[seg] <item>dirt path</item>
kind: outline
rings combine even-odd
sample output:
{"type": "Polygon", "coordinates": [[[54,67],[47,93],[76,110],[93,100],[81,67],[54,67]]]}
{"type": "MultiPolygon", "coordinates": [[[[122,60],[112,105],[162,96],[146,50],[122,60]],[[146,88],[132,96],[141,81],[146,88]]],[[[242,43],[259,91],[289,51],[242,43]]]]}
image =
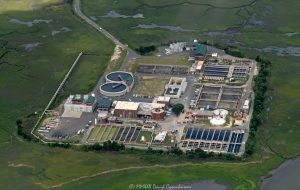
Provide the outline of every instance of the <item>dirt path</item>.
{"type": "MultiPolygon", "coordinates": [[[[193,163],[187,162],[186,163],[167,165],[162,165],[158,164],[149,166],[135,166],[117,169],[113,169],[100,172],[96,173],[91,175],[83,176],[69,180],[59,184],[51,186],[44,185],[43,183],[37,182],[35,184],[39,185],[44,188],[48,188],[46,189],[61,187],[64,185],[81,180],[98,176],[112,173],[125,171],[138,169],[142,169],[161,168],[173,168],[187,166],[197,166],[209,163],[210,164],[227,164],[223,162],[211,162],[197,163],[193,163]]],[[[229,164],[240,165],[244,166],[243,165],[253,164],[262,163],[262,161],[253,161],[249,162],[244,162],[228,163],[229,164]]]]}

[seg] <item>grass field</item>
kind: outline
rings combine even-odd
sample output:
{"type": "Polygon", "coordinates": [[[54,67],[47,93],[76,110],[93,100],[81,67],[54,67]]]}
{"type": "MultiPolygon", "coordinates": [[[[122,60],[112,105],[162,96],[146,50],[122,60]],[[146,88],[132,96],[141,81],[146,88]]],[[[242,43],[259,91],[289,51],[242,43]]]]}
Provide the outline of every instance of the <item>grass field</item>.
{"type": "Polygon", "coordinates": [[[84,152],[44,146],[24,141],[16,136],[15,119],[24,117],[33,112],[42,110],[78,54],[82,50],[96,54],[96,56],[84,56],[81,63],[82,69],[77,69],[74,85],[69,91],[89,90],[88,85],[82,85],[81,81],[93,84],[95,78],[100,76],[109,60],[114,47],[112,43],[73,15],[69,5],[59,0],[38,0],[31,11],[30,0],[21,1],[2,1],[0,8],[0,55],[6,54],[0,59],[0,181],[1,189],[43,189],[42,185],[47,186],[57,185],[64,182],[70,182],[56,188],[61,189],[127,189],[129,184],[147,183],[164,184],[213,179],[234,189],[257,189],[262,176],[266,176],[271,169],[275,168],[286,159],[300,155],[299,130],[299,82],[300,58],[296,56],[278,56],[275,51],[268,53],[261,53],[251,48],[263,48],[271,45],[281,47],[300,46],[300,35],[287,36],[287,32],[296,32],[300,30],[298,2],[293,0],[281,1],[260,0],[253,5],[247,5],[251,0],[232,1],[206,0],[201,2],[194,0],[185,5],[182,0],[170,0],[162,1],[154,0],[137,1],[133,0],[123,1],[97,0],[82,1],[84,12],[90,16],[101,16],[112,10],[125,15],[143,14],[145,19],[97,17],[97,22],[133,49],[143,46],[164,44],[171,41],[197,38],[216,43],[234,44],[240,47],[247,57],[254,57],[258,54],[263,55],[273,62],[268,92],[267,117],[258,132],[255,154],[244,162],[226,162],[214,163],[201,160],[191,161],[199,165],[168,168],[151,168],[131,169],[120,172],[115,172],[71,182],[71,180],[84,176],[88,176],[111,169],[160,164],[170,164],[188,162],[179,157],[169,157],[138,154],[84,152]],[[179,26],[184,29],[190,29],[196,31],[176,32],[158,28],[152,29],[133,28],[140,24],[150,24],[152,23],[167,26],[179,26]],[[43,22],[36,23],[29,27],[24,24],[10,23],[11,19],[27,22],[37,19],[43,19],[50,23],[43,22]],[[64,26],[72,30],[68,32],[60,32],[52,37],[52,31],[60,31],[64,26]],[[85,74],[92,73],[93,77],[85,74]],[[76,84],[80,84],[78,89],[76,84]]]}
{"type": "Polygon", "coordinates": [[[163,95],[165,89],[165,85],[168,83],[170,78],[160,77],[142,77],[138,83],[138,84],[134,90],[135,95],[136,94],[148,96],[159,96],[163,95]],[[149,90],[150,89],[152,90],[149,90]]]}
{"type": "Polygon", "coordinates": [[[112,140],[116,134],[117,130],[117,128],[115,127],[111,127],[110,133],[108,134],[107,139],[108,140],[112,140]]]}
{"type": "Polygon", "coordinates": [[[137,138],[136,142],[141,144],[145,144],[151,142],[153,140],[152,133],[153,132],[147,131],[140,131],[139,136],[137,138]],[[142,137],[146,138],[145,139],[145,141],[142,141],[142,137]]]}
{"type": "Polygon", "coordinates": [[[102,136],[101,137],[100,141],[106,141],[107,139],[108,134],[109,134],[111,126],[110,128],[110,126],[106,126],[105,129],[105,131],[104,131],[102,136]]]}
{"type": "Polygon", "coordinates": [[[107,128],[106,126],[102,126],[101,125],[100,130],[97,134],[96,141],[99,142],[101,141],[104,134],[107,128]]]}
{"type": "Polygon", "coordinates": [[[133,72],[135,72],[139,64],[143,64],[160,65],[166,65],[190,66],[192,65],[192,62],[189,62],[188,59],[188,55],[184,54],[180,55],[176,55],[169,57],[141,57],[134,59],[130,60],[125,69],[128,71],[133,72]]]}
{"type": "Polygon", "coordinates": [[[100,186],[105,189],[129,189],[129,184],[141,183],[161,185],[166,184],[175,184],[188,182],[195,182],[208,179],[208,178],[213,179],[218,183],[224,184],[225,182],[230,187],[235,187],[235,189],[254,189],[258,188],[255,182],[261,180],[256,176],[263,175],[268,171],[268,167],[271,165],[280,163],[281,159],[273,159],[265,162],[264,166],[258,162],[238,164],[226,163],[205,163],[207,164],[198,163],[197,165],[177,167],[175,168],[161,168],[139,169],[133,169],[128,171],[105,175],[101,175],[85,179],[80,182],[76,182],[68,184],[63,188],[67,190],[75,188],[79,188],[85,190],[94,189],[100,186]],[[112,181],[119,179],[125,179],[120,183],[111,183],[112,181]]]}
{"type": "Polygon", "coordinates": [[[110,140],[114,140],[113,139],[116,134],[117,130],[117,128],[113,126],[100,126],[102,127],[96,126],[98,127],[94,127],[90,133],[88,139],[89,142],[102,142],[110,140]]]}

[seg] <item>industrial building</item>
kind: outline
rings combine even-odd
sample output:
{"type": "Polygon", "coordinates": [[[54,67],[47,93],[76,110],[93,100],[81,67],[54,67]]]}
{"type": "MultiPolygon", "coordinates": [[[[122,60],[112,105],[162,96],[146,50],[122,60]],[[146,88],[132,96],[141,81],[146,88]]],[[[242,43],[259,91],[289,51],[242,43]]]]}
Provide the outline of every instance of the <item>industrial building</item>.
{"type": "Polygon", "coordinates": [[[113,115],[117,117],[124,118],[135,118],[142,117],[151,118],[155,120],[163,120],[165,117],[165,104],[161,103],[153,103],[139,102],[121,101],[117,101],[114,108],[113,115]]]}
{"type": "Polygon", "coordinates": [[[109,109],[110,109],[113,102],[113,100],[109,98],[103,98],[98,102],[97,106],[97,110],[100,111],[109,111],[109,109]]]}
{"type": "Polygon", "coordinates": [[[135,102],[123,101],[117,101],[117,102],[114,109],[113,115],[117,117],[126,118],[137,118],[138,111],[139,105],[140,103],[135,102]]]}
{"type": "Polygon", "coordinates": [[[88,95],[84,95],[79,94],[75,95],[70,95],[67,99],[64,105],[64,110],[66,111],[70,111],[87,112],[93,112],[96,106],[96,100],[94,96],[88,95]]]}
{"type": "Polygon", "coordinates": [[[189,60],[204,60],[205,55],[206,57],[207,50],[207,46],[204,44],[199,43],[197,40],[191,40],[193,41],[188,41],[186,42],[184,48],[182,49],[189,51],[190,51],[189,60]]]}
{"type": "Polygon", "coordinates": [[[159,97],[155,97],[153,100],[153,103],[165,104],[167,106],[171,105],[170,104],[170,99],[172,98],[163,96],[157,96],[159,97]]]}
{"type": "Polygon", "coordinates": [[[164,95],[165,97],[176,98],[180,98],[181,94],[183,94],[185,91],[187,85],[186,78],[172,77],[168,83],[165,87],[165,91],[164,95]]]}
{"type": "Polygon", "coordinates": [[[147,103],[144,102],[140,103],[138,111],[138,116],[153,118],[151,119],[155,120],[163,120],[165,116],[165,104],[157,103],[147,103]]]}
{"type": "Polygon", "coordinates": [[[192,115],[191,115],[194,120],[208,119],[213,116],[213,111],[205,110],[202,108],[200,109],[199,109],[193,112],[192,115]]]}
{"type": "Polygon", "coordinates": [[[102,94],[109,97],[113,97],[120,96],[124,95],[131,90],[134,83],[134,79],[133,74],[128,72],[122,71],[115,71],[117,72],[112,72],[106,75],[105,80],[106,78],[106,83],[102,84],[99,89],[100,89],[101,94],[102,94]]]}

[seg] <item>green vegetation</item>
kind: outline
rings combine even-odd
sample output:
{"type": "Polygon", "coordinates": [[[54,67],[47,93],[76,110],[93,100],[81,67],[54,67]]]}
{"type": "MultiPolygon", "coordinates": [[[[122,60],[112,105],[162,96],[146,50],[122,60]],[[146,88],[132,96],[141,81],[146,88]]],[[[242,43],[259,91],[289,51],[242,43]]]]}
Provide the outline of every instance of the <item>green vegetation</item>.
{"type": "MultiPolygon", "coordinates": [[[[271,2],[266,0],[258,1],[253,5],[247,4],[251,1],[217,1],[201,2],[213,5],[214,7],[198,4],[193,1],[189,4],[181,5],[182,1],[133,1],[115,4],[111,3],[106,0],[87,1],[83,6],[85,13],[92,15],[103,15],[112,10],[125,15],[134,15],[140,7],[138,12],[144,14],[145,19],[124,19],[120,22],[121,18],[99,18],[97,22],[110,31],[122,41],[128,43],[130,47],[135,48],[151,44],[156,46],[172,41],[199,38],[210,43],[223,43],[227,40],[243,47],[231,47],[226,51],[232,54],[254,58],[260,53],[248,48],[261,48],[272,45],[281,47],[296,46],[300,43],[300,35],[286,36],[287,32],[299,31],[300,27],[295,18],[300,17],[297,8],[297,2],[291,0],[284,2],[271,2]],[[198,32],[174,32],[161,29],[149,29],[131,28],[139,24],[151,24],[179,26],[186,29],[194,29],[198,32]],[[256,17],[252,21],[246,22],[254,13],[256,17]],[[100,2],[103,3],[101,7],[96,4],[100,2]],[[216,7],[233,7],[230,9],[216,7]],[[233,31],[232,37],[228,29],[233,31]],[[290,11],[285,13],[283,8],[290,11]],[[272,7],[271,11],[266,7],[272,7]],[[249,26],[243,26],[245,22],[249,26]],[[241,4],[246,6],[240,8],[241,4]],[[126,30],[115,29],[126,28],[126,30]]],[[[290,158],[300,154],[300,144],[298,138],[300,131],[296,128],[298,119],[296,105],[300,101],[298,88],[290,88],[299,86],[299,75],[297,71],[300,67],[298,57],[287,56],[283,57],[278,56],[274,52],[265,54],[265,58],[273,62],[271,72],[267,94],[266,110],[269,110],[256,133],[256,142],[253,155],[248,159],[252,164],[233,164],[213,166],[208,163],[196,167],[177,169],[150,169],[112,174],[108,177],[113,177],[129,180],[136,176],[134,182],[165,183],[178,183],[182,181],[205,179],[215,179],[220,183],[226,184],[237,189],[254,189],[258,188],[260,177],[266,175],[268,171],[283,161],[282,156],[290,158]],[[159,178],[152,179],[152,172],[159,174],[159,178]],[[183,176],[177,176],[181,171],[183,176]],[[287,102],[293,102],[292,106],[287,102]],[[199,176],[204,172],[203,177],[199,176]]],[[[99,177],[88,181],[92,184],[96,183],[104,187],[115,189],[123,187],[125,184],[116,184],[111,188],[106,181],[96,181],[99,177]]]]}
{"type": "Polygon", "coordinates": [[[113,139],[117,132],[119,128],[112,126],[95,126],[91,131],[89,135],[88,140],[91,143],[102,142],[110,140],[114,140],[113,139]]]}
{"type": "Polygon", "coordinates": [[[199,119],[194,122],[196,125],[197,125],[205,127],[205,126],[210,127],[212,127],[212,125],[211,125],[209,120],[207,119],[199,119]]]}
{"type": "Polygon", "coordinates": [[[176,103],[178,104],[173,105],[172,110],[173,113],[178,116],[181,114],[184,109],[184,105],[180,103],[176,103]]]}
{"type": "Polygon", "coordinates": [[[152,142],[153,138],[152,134],[153,134],[152,132],[148,131],[140,131],[138,138],[137,136],[137,140],[136,142],[140,144],[144,144],[152,142]],[[142,137],[144,137],[144,141],[142,141],[142,137]]]}
{"type": "Polygon", "coordinates": [[[156,50],[156,47],[152,45],[153,46],[148,46],[144,47],[142,46],[136,49],[136,51],[142,55],[145,55],[150,53],[156,50]]]}
{"type": "Polygon", "coordinates": [[[99,127],[94,127],[90,132],[88,139],[91,140],[96,139],[96,137],[101,128],[99,127]]]}
{"type": "Polygon", "coordinates": [[[256,132],[258,128],[261,124],[264,118],[264,112],[263,114],[264,109],[265,99],[265,94],[267,90],[268,81],[267,79],[270,73],[270,70],[271,62],[268,60],[263,59],[258,56],[257,56],[256,60],[259,64],[260,70],[258,75],[255,81],[254,91],[255,93],[254,108],[251,121],[250,124],[250,128],[248,140],[246,144],[245,153],[246,156],[253,154],[255,143],[256,138],[255,137],[256,132]]]}
{"type": "Polygon", "coordinates": [[[151,77],[143,76],[139,81],[137,86],[134,90],[135,95],[136,94],[148,96],[160,96],[164,94],[165,86],[169,81],[170,78],[162,77],[151,77]],[[150,89],[152,90],[149,90],[150,89]]]}
{"type": "Polygon", "coordinates": [[[112,140],[115,135],[117,131],[117,128],[115,127],[111,127],[110,131],[106,139],[108,140],[112,140]]]}
{"type": "Polygon", "coordinates": [[[108,138],[107,137],[110,131],[110,127],[108,126],[106,126],[104,131],[101,137],[100,141],[106,141],[104,140],[108,138]]]}
{"type": "Polygon", "coordinates": [[[120,151],[125,149],[125,146],[122,144],[118,144],[117,142],[113,141],[109,141],[111,140],[107,141],[106,141],[101,145],[97,143],[96,143],[92,145],[83,145],[83,150],[88,151],[120,151]]]}
{"type": "Polygon", "coordinates": [[[184,165],[173,168],[169,167],[161,168],[152,168],[136,169],[103,175],[101,175],[91,178],[84,179],[80,181],[64,185],[65,190],[79,188],[83,190],[93,189],[100,186],[105,189],[122,189],[126,188],[133,183],[140,183],[142,184],[146,182],[150,184],[154,184],[158,185],[183,183],[187,181],[194,181],[210,179],[215,179],[217,183],[226,184],[231,187],[236,187],[236,189],[254,189],[258,188],[256,184],[252,182],[259,180],[256,176],[259,175],[264,175],[268,171],[267,166],[274,164],[278,164],[281,160],[272,160],[272,162],[266,162],[264,167],[257,163],[246,162],[242,164],[236,164],[220,162],[215,162],[203,164],[200,163],[196,165],[184,165]],[[122,183],[111,183],[113,180],[122,179],[122,183]]]}
{"type": "Polygon", "coordinates": [[[83,134],[78,134],[80,135],[75,134],[77,135],[74,135],[65,140],[64,141],[64,142],[69,143],[80,143],[83,137],[83,134]]]}
{"type": "Polygon", "coordinates": [[[130,60],[128,64],[126,66],[126,70],[131,72],[135,72],[137,69],[138,65],[142,64],[159,65],[170,65],[187,66],[191,66],[192,64],[192,63],[188,61],[188,57],[186,54],[182,54],[180,55],[176,55],[168,57],[158,57],[150,56],[140,57],[130,60]]]}
{"type": "MultiPolygon", "coordinates": [[[[286,159],[300,155],[299,130],[299,113],[300,96],[299,80],[300,58],[295,56],[278,56],[275,51],[264,54],[264,58],[273,62],[264,104],[264,118],[256,132],[256,141],[252,156],[243,161],[219,162],[209,162],[205,160],[193,161],[195,165],[164,168],[155,167],[155,164],[180,164],[189,160],[168,155],[138,154],[115,152],[83,152],[41,145],[25,141],[16,135],[16,119],[22,119],[22,125],[30,126],[36,119],[33,113],[43,109],[80,51],[92,52],[99,55],[97,64],[108,64],[113,48],[112,43],[73,15],[69,5],[59,0],[49,0],[35,1],[34,10],[30,10],[30,0],[6,1],[0,4],[0,28],[0,130],[0,184],[3,189],[39,189],[43,186],[50,186],[68,182],[57,189],[125,189],[131,184],[143,183],[168,184],[211,179],[235,189],[258,189],[262,175],[266,176],[270,170],[276,167],[286,159]],[[25,25],[9,22],[13,18],[23,21],[31,21],[35,19],[54,19],[49,24],[39,23],[29,27],[25,25]],[[132,166],[141,166],[141,168],[113,172],[76,181],[71,180],[84,176],[89,176],[100,172],[132,166]],[[66,26],[73,31],[52,36],[51,32],[66,26]],[[30,51],[25,49],[24,44],[36,44],[38,41],[39,45],[30,51]],[[143,168],[151,165],[154,168],[143,168]]],[[[123,42],[133,49],[143,46],[166,44],[172,41],[199,38],[204,41],[222,44],[226,41],[237,44],[245,56],[254,58],[261,53],[251,48],[262,48],[270,46],[287,47],[299,46],[300,35],[289,36],[284,33],[300,31],[298,2],[293,0],[281,1],[262,0],[250,5],[251,0],[231,1],[206,0],[201,2],[193,0],[188,4],[181,0],[149,1],[151,0],[137,1],[133,0],[125,1],[91,0],[82,2],[84,12],[90,16],[101,16],[112,10],[128,15],[143,13],[144,19],[97,17],[97,22],[123,42]],[[161,29],[147,29],[133,28],[140,24],[152,24],[179,26],[184,29],[191,29],[196,31],[177,32],[161,29]],[[256,13],[254,21],[245,22],[256,13]],[[233,35],[228,33],[232,29],[233,35]]],[[[88,76],[79,74],[77,80],[92,81],[88,76]]],[[[79,92],[77,85],[69,92],[79,92]]],[[[82,92],[89,89],[84,84],[82,92]]],[[[103,71],[98,70],[97,75],[96,79],[103,71]]]]}

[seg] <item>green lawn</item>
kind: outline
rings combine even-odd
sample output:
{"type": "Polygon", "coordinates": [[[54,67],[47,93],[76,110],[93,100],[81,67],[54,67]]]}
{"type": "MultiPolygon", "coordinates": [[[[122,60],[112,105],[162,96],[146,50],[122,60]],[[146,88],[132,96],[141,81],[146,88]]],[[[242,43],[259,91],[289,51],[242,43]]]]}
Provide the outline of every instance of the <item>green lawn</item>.
{"type": "Polygon", "coordinates": [[[140,131],[139,136],[137,138],[136,142],[140,144],[145,144],[151,142],[153,138],[152,136],[152,132],[148,131],[140,131]],[[141,141],[142,137],[143,135],[145,139],[145,141],[141,141]]]}

